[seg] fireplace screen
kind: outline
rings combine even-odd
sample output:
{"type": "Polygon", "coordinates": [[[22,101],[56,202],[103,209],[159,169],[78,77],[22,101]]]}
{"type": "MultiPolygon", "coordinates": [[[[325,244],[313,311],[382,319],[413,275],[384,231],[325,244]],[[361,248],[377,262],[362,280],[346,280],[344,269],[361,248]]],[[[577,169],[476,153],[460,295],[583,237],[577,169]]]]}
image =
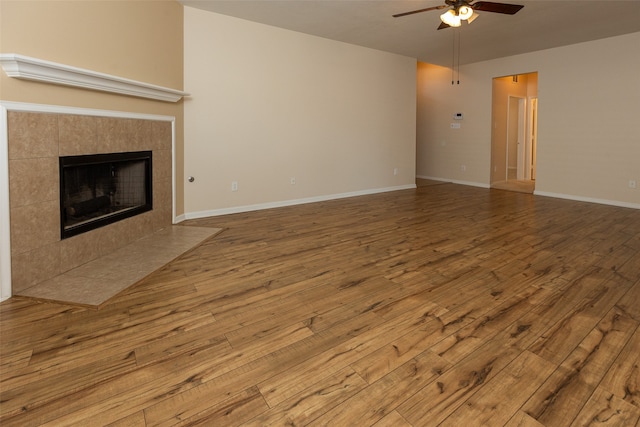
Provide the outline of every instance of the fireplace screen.
{"type": "Polygon", "coordinates": [[[60,157],[60,195],[61,217],[61,235],[63,239],[139,214],[152,209],[152,151],[136,152],[60,157]]]}

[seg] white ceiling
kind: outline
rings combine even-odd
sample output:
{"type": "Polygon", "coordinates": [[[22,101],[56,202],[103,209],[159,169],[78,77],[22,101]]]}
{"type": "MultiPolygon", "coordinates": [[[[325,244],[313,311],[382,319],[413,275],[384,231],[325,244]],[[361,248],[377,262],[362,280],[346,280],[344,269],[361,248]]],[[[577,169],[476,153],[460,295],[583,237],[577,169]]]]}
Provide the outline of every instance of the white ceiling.
{"type": "MultiPolygon", "coordinates": [[[[443,11],[431,11],[395,18],[393,14],[444,4],[444,0],[215,0],[178,0],[184,5],[291,30],[416,58],[421,61],[446,66],[452,64],[453,34],[457,30],[460,35],[460,64],[470,63],[640,31],[640,0],[606,1],[586,0],[498,0],[505,3],[521,4],[526,6],[514,16],[480,11],[477,21],[456,29],[436,30],[440,22],[439,16],[443,11]]],[[[640,46],[635,54],[640,54],[640,46]]]]}

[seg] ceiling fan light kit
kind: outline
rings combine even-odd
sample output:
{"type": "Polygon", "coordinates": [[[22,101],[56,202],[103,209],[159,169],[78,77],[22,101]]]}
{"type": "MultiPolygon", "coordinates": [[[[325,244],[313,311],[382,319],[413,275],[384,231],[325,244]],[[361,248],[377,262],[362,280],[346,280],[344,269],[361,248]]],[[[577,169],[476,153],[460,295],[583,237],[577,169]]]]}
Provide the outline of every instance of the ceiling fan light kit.
{"type": "Polygon", "coordinates": [[[477,15],[471,7],[465,5],[456,10],[454,9],[450,9],[446,12],[440,16],[441,21],[451,27],[459,27],[462,21],[466,20],[470,23],[476,19],[477,15]]]}
{"type": "Polygon", "coordinates": [[[440,16],[441,21],[451,27],[459,27],[461,24],[461,17],[453,10],[451,9],[446,12],[440,16]]]}
{"type": "Polygon", "coordinates": [[[438,30],[450,27],[460,27],[462,21],[473,22],[478,16],[477,10],[510,15],[513,15],[523,8],[523,5],[501,3],[486,1],[460,0],[445,0],[443,5],[426,8],[397,14],[392,17],[399,17],[434,10],[438,10],[450,8],[440,16],[442,23],[438,28],[438,30]]]}
{"type": "Polygon", "coordinates": [[[461,20],[468,20],[474,14],[473,10],[470,6],[464,5],[459,7],[458,12],[458,16],[459,16],[461,20]]]}

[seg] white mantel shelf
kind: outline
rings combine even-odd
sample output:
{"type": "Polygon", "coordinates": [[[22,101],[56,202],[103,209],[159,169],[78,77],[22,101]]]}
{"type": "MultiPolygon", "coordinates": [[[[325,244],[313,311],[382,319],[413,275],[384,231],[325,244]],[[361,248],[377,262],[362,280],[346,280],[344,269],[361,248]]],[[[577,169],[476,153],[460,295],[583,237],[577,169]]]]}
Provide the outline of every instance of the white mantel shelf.
{"type": "Polygon", "coordinates": [[[17,54],[0,54],[0,64],[7,76],[17,78],[54,84],[115,93],[158,100],[168,102],[176,102],[185,96],[190,96],[186,92],[97,72],[17,54]]]}

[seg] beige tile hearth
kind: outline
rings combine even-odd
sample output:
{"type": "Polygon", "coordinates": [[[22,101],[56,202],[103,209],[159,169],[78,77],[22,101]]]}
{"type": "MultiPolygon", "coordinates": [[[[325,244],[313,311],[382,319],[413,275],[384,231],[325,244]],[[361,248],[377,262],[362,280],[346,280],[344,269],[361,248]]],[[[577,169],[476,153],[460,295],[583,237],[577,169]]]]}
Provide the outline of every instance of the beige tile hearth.
{"type": "Polygon", "coordinates": [[[97,308],[111,298],[207,239],[219,233],[223,229],[215,228],[184,226],[171,226],[158,231],[109,254],[75,268],[53,278],[17,292],[16,296],[20,296],[97,308]]]}

